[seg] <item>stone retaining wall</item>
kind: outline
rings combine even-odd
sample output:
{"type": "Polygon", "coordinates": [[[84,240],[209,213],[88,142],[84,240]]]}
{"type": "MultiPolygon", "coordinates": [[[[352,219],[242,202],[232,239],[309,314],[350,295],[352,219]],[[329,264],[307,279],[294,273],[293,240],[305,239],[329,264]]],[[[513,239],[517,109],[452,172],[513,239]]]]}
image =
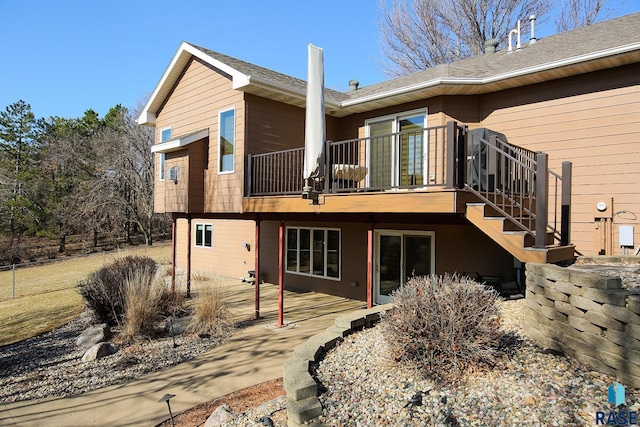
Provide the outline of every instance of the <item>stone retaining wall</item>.
{"type": "Polygon", "coordinates": [[[283,369],[283,384],[287,397],[288,427],[304,426],[304,422],[312,419],[322,414],[322,408],[318,396],[317,385],[310,372],[310,366],[321,359],[326,352],[333,348],[347,336],[359,330],[373,326],[380,318],[380,313],[389,309],[391,305],[383,305],[364,310],[357,310],[345,315],[336,318],[334,325],[326,329],[326,331],[313,336],[294,350],[292,357],[285,361],[283,369]]]}
{"type": "Polygon", "coordinates": [[[599,372],[615,375],[623,384],[632,387],[640,387],[640,295],[622,288],[620,278],[608,277],[575,269],[546,264],[530,264],[526,265],[527,288],[526,295],[526,307],[523,326],[525,333],[542,347],[560,351],[599,372]]]}

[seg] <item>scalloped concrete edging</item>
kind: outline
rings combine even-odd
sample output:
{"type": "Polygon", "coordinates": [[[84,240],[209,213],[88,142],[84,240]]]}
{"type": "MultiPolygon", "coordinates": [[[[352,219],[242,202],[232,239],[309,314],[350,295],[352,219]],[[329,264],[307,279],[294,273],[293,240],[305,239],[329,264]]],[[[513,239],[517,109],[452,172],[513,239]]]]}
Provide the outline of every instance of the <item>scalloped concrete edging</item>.
{"type": "Polygon", "coordinates": [[[294,349],[292,357],[286,360],[283,367],[283,384],[287,397],[288,427],[298,427],[304,425],[304,423],[322,414],[322,407],[318,397],[317,385],[309,370],[312,364],[322,359],[325,353],[333,348],[347,336],[355,332],[372,326],[380,320],[380,314],[390,309],[393,305],[387,304],[367,309],[357,310],[336,318],[333,326],[311,337],[304,343],[294,349]]]}

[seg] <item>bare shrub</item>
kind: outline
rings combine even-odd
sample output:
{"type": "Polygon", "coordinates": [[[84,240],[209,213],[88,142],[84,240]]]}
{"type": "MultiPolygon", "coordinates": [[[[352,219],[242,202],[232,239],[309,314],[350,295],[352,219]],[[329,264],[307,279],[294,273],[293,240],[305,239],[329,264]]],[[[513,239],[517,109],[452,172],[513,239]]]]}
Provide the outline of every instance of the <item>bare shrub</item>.
{"type": "Polygon", "coordinates": [[[189,325],[189,331],[200,335],[223,339],[229,336],[232,332],[234,328],[234,324],[232,320],[232,315],[226,302],[224,293],[220,287],[215,285],[207,285],[195,295],[193,306],[194,313],[189,325]]]}
{"type": "Polygon", "coordinates": [[[139,256],[127,256],[118,259],[91,274],[78,285],[79,292],[83,297],[88,306],[93,312],[98,321],[106,323],[112,326],[121,324],[125,310],[125,302],[124,285],[136,272],[145,271],[152,275],[156,274],[157,264],[152,258],[139,256]]]}
{"type": "Polygon", "coordinates": [[[198,272],[191,274],[191,280],[195,282],[203,282],[208,281],[211,279],[208,276],[198,272]]]}
{"type": "Polygon", "coordinates": [[[384,315],[381,321],[381,326],[393,359],[397,362],[404,363],[417,369],[427,376],[445,382],[457,382],[465,371],[496,364],[502,335],[499,329],[498,309],[496,305],[498,294],[495,290],[481,285],[466,277],[446,276],[415,277],[391,295],[390,302],[396,306],[384,315]]]}
{"type": "Polygon", "coordinates": [[[126,279],[123,288],[125,309],[124,324],[118,338],[120,342],[129,342],[137,337],[154,335],[157,323],[160,321],[163,314],[163,303],[167,298],[168,291],[160,282],[155,280],[155,271],[146,269],[136,271],[126,279]]]}

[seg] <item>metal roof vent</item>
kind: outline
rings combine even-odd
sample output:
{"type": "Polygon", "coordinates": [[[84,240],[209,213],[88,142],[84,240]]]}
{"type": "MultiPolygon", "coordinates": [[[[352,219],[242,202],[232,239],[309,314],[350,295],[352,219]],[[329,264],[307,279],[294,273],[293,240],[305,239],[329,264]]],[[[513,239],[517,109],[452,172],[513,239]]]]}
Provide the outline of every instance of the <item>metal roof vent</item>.
{"type": "Polygon", "coordinates": [[[359,82],[360,81],[354,80],[350,80],[348,84],[349,84],[350,91],[354,91],[358,90],[359,82]]]}
{"type": "Polygon", "coordinates": [[[484,48],[484,53],[487,54],[492,54],[496,52],[496,47],[497,49],[498,44],[497,40],[492,38],[485,41],[484,48]]]}

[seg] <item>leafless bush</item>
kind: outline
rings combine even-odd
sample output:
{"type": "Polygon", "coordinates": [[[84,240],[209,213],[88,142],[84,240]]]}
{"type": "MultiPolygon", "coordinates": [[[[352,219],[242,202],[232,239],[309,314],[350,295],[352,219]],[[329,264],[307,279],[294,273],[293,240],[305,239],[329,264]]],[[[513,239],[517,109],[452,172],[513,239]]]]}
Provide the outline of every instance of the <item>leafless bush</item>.
{"type": "Polygon", "coordinates": [[[125,295],[123,289],[126,282],[134,276],[136,272],[146,271],[153,276],[158,268],[155,261],[149,257],[133,256],[128,256],[119,259],[92,273],[78,285],[80,292],[90,309],[92,309],[98,321],[107,323],[113,326],[121,323],[125,310],[125,295]]]}
{"type": "Polygon", "coordinates": [[[204,287],[195,295],[193,308],[195,312],[189,326],[189,330],[194,333],[201,335],[208,335],[214,338],[224,338],[230,335],[234,328],[234,324],[232,320],[232,316],[224,294],[220,287],[215,285],[210,285],[204,287]]]}
{"type": "Polygon", "coordinates": [[[429,377],[446,382],[456,382],[464,372],[496,363],[501,339],[496,301],[499,295],[492,289],[481,285],[466,277],[447,276],[414,277],[391,296],[391,302],[396,306],[383,317],[381,323],[392,357],[396,362],[405,363],[416,368],[429,377]]]}

